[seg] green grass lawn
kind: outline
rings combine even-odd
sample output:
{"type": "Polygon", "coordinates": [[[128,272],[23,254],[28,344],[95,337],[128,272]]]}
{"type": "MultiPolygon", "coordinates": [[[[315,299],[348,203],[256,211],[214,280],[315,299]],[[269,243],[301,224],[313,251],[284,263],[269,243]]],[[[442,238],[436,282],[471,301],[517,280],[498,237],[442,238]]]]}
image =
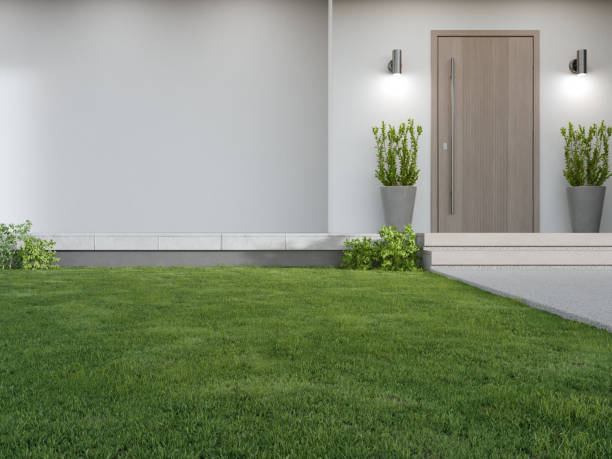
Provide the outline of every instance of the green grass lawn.
{"type": "Polygon", "coordinates": [[[461,456],[559,456],[612,457],[612,334],[551,315],[426,272],[410,273],[358,272],[329,269],[213,268],[85,268],[35,272],[0,272],[0,457],[90,456],[109,457],[324,456],[328,457],[461,456]]]}

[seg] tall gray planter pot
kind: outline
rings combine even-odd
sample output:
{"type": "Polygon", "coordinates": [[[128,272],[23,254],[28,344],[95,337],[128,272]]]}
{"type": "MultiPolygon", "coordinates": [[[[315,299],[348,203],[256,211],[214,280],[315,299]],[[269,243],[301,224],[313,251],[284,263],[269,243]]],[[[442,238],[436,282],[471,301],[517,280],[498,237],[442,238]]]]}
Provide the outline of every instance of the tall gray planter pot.
{"type": "Polygon", "coordinates": [[[386,226],[394,226],[401,230],[406,226],[412,224],[413,213],[417,187],[415,186],[381,186],[380,189],[382,199],[385,222],[386,226]]]}
{"type": "Polygon", "coordinates": [[[605,186],[571,186],[567,188],[567,192],[571,221],[573,232],[580,233],[598,233],[600,228],[604,199],[606,190],[605,186]]]}

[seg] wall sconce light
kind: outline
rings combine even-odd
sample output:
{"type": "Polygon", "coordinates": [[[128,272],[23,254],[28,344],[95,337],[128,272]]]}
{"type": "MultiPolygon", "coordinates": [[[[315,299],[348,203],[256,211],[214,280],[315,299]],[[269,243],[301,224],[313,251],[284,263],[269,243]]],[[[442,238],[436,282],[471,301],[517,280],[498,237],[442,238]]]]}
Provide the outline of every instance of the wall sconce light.
{"type": "Polygon", "coordinates": [[[577,51],[577,55],[576,59],[571,60],[569,64],[569,68],[572,73],[577,74],[583,74],[587,73],[587,49],[582,49],[577,51]]]}
{"type": "Polygon", "coordinates": [[[402,49],[394,49],[392,52],[392,58],[389,62],[388,67],[389,72],[395,75],[402,73],[402,49]]]}

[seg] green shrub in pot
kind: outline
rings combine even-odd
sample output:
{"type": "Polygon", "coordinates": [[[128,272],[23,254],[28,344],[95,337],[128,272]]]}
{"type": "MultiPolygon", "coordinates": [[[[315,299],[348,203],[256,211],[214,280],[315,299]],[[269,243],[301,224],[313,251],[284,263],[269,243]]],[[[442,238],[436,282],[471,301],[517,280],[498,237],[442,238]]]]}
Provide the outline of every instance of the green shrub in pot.
{"type": "Polygon", "coordinates": [[[375,139],[377,154],[377,165],[375,175],[382,185],[380,189],[386,225],[401,228],[411,225],[416,195],[416,183],[420,173],[417,163],[417,157],[419,145],[419,139],[423,132],[422,127],[415,125],[414,119],[410,119],[396,127],[388,124],[383,121],[380,127],[373,127],[372,132],[375,139]]]}
{"type": "Polygon", "coordinates": [[[608,127],[603,121],[599,124],[594,124],[588,128],[579,124],[577,128],[570,122],[567,128],[560,128],[565,143],[564,148],[565,168],[563,172],[569,185],[567,192],[572,228],[573,232],[599,232],[600,225],[606,188],[604,184],[611,176],[609,161],[609,144],[612,133],[612,127],[608,127]]]}

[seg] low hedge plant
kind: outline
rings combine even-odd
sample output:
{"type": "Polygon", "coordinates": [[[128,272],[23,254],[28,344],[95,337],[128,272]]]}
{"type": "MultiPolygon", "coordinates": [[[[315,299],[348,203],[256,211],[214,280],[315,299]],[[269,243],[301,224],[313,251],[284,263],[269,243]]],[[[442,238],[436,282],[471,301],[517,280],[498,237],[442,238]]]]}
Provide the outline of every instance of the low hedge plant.
{"type": "Polygon", "coordinates": [[[412,226],[406,226],[402,232],[395,227],[389,226],[383,226],[379,232],[380,239],[374,241],[370,238],[354,239],[345,241],[345,250],[343,255],[341,267],[347,269],[367,270],[378,269],[389,271],[414,271],[419,269],[420,257],[418,253],[420,249],[416,243],[416,236],[412,226]]]}
{"type": "Polygon", "coordinates": [[[48,269],[56,266],[59,261],[54,250],[55,242],[51,240],[45,240],[34,236],[30,234],[32,223],[28,220],[22,224],[0,224],[0,269],[4,270],[11,269],[48,269]]]}

